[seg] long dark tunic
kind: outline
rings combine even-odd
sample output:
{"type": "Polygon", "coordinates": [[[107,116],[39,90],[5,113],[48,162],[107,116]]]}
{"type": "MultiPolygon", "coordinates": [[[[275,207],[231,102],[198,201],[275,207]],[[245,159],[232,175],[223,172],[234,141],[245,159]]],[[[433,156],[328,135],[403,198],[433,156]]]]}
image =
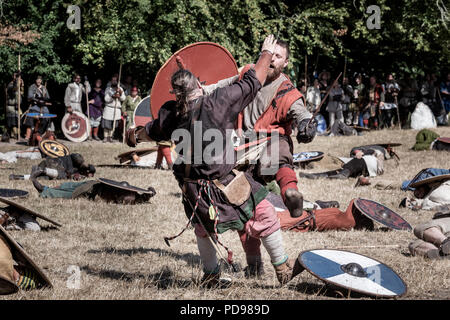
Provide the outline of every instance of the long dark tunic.
{"type": "MultiPolygon", "coordinates": [[[[226,130],[233,130],[238,115],[255,97],[261,85],[256,76],[255,71],[251,68],[240,81],[234,83],[229,86],[217,89],[207,96],[202,96],[190,102],[189,107],[190,111],[188,116],[184,118],[176,115],[176,101],[169,101],[164,104],[159,111],[158,118],[146,125],[146,131],[149,137],[155,141],[168,140],[174,140],[176,144],[181,143],[172,137],[172,133],[177,129],[184,129],[191,132],[191,140],[196,141],[191,123],[193,115],[197,121],[197,125],[201,124],[203,135],[207,129],[216,129],[221,132],[223,139],[223,148],[214,155],[215,162],[207,164],[204,159],[199,163],[198,157],[200,153],[195,151],[196,146],[192,146],[192,164],[189,176],[185,177],[185,164],[176,162],[173,167],[174,173],[181,187],[185,178],[196,180],[202,179],[207,180],[219,179],[225,186],[234,178],[231,172],[235,165],[236,155],[228,136],[228,148],[226,130]]],[[[217,187],[212,182],[210,191],[212,199],[217,206],[219,213],[219,219],[216,231],[220,233],[230,229],[242,230],[244,225],[253,215],[253,207],[267,196],[267,190],[248,175],[246,175],[252,187],[252,197],[239,207],[234,206],[229,203],[217,187]]],[[[214,231],[214,220],[210,219],[209,210],[210,202],[206,194],[202,193],[197,212],[208,231],[214,231]]],[[[191,207],[195,206],[201,185],[195,182],[186,182],[186,195],[191,205],[185,201],[183,201],[187,216],[191,217],[192,211],[191,207]]],[[[201,154],[211,142],[202,140],[201,154]]],[[[179,156],[183,156],[182,149],[179,156]]]]}

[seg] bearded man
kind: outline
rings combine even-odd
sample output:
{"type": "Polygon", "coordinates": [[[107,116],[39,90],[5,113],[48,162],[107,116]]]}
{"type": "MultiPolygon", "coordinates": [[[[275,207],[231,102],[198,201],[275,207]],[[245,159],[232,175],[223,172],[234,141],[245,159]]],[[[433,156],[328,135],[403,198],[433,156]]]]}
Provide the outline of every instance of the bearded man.
{"type": "MultiPolygon", "coordinates": [[[[310,143],[316,135],[317,122],[306,108],[305,98],[294,86],[287,75],[282,72],[289,62],[290,50],[287,42],[278,39],[270,63],[266,81],[255,97],[239,115],[236,128],[241,140],[248,142],[256,139],[258,135],[271,136],[276,131],[279,135],[279,139],[272,138],[268,142],[262,155],[252,173],[253,177],[259,182],[264,184],[275,179],[280,187],[282,198],[292,217],[300,217],[303,213],[303,195],[298,191],[297,184],[298,180],[293,169],[293,143],[290,136],[292,132],[292,123],[296,122],[298,125],[297,142],[310,143]],[[271,154],[271,150],[279,150],[278,154],[271,154]]],[[[261,241],[255,237],[250,237],[241,230],[239,233],[241,241],[247,256],[247,262],[250,268],[262,268],[260,248],[261,241]]],[[[219,87],[226,86],[242,78],[253,65],[247,65],[241,69],[241,75],[219,81],[216,85],[202,86],[205,95],[219,87]]]]}
{"type": "MultiPolygon", "coordinates": [[[[187,216],[194,222],[198,248],[204,268],[203,284],[207,286],[217,286],[220,282],[220,270],[213,244],[207,237],[212,234],[220,245],[216,234],[231,230],[239,230],[243,234],[262,242],[270,257],[280,283],[285,284],[300,272],[298,263],[288,259],[283,247],[280,227],[274,207],[266,198],[268,191],[249,174],[235,171],[236,155],[233,148],[218,151],[212,162],[206,161],[197,161],[207,147],[203,140],[197,144],[188,143],[188,150],[181,150],[179,159],[187,159],[188,163],[176,161],[173,167],[173,172],[183,192],[184,197],[183,202],[187,216]],[[228,161],[231,155],[233,162],[228,161]]],[[[266,82],[266,78],[269,74],[273,75],[282,68],[280,51],[273,36],[268,36],[264,42],[259,60],[254,67],[247,68],[238,82],[233,78],[228,85],[217,87],[207,96],[202,89],[199,82],[191,72],[183,69],[174,73],[171,82],[176,101],[168,101],[160,108],[157,119],[149,123],[143,128],[130,129],[127,134],[128,145],[134,147],[137,142],[153,140],[158,141],[171,139],[174,130],[186,130],[197,139],[196,126],[202,130],[213,129],[221,133],[223,143],[227,145],[228,138],[225,132],[233,128],[239,115],[245,107],[249,108],[258,97],[258,93],[266,82]]],[[[182,137],[174,140],[178,144],[186,139],[182,137]]],[[[278,85],[285,83],[284,79],[278,85]]],[[[279,73],[272,81],[279,77],[279,73]]],[[[275,101],[280,102],[281,97],[275,101]]]]}

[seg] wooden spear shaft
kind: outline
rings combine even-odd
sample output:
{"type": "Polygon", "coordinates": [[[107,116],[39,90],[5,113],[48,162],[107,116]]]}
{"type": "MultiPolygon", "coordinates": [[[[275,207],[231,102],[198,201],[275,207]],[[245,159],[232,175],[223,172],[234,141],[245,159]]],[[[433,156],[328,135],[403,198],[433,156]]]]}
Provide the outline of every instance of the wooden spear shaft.
{"type": "MultiPolygon", "coordinates": [[[[117,100],[121,98],[113,98],[115,99],[114,110],[113,118],[113,122],[112,137],[114,134],[115,128],[116,114],[117,104],[117,100]]],[[[121,60],[119,70],[119,75],[117,87],[116,93],[119,89],[120,91],[120,81],[122,69],[122,58],[121,60]]]]}
{"type": "Polygon", "coordinates": [[[20,141],[21,133],[20,117],[21,95],[21,78],[20,74],[21,66],[21,56],[19,52],[18,61],[18,69],[19,73],[17,81],[18,98],[17,99],[17,109],[18,116],[17,114],[18,120],[18,135],[17,140],[20,141]]]}

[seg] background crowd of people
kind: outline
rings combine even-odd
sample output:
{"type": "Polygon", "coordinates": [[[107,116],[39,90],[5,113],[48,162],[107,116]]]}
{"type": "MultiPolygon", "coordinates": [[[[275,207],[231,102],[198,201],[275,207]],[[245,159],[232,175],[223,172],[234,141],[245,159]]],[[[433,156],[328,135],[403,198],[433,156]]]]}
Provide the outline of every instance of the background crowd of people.
{"type": "MultiPolygon", "coordinates": [[[[397,81],[392,72],[386,75],[385,80],[359,73],[343,77],[333,85],[334,80],[329,71],[325,70],[306,79],[299,83],[300,90],[305,97],[309,111],[313,113],[321,106],[316,118],[323,128],[332,128],[335,123],[374,129],[393,128],[399,125],[403,128],[408,128],[411,114],[418,103],[422,102],[429,107],[436,119],[438,125],[447,125],[450,108],[450,72],[439,79],[435,73],[427,74],[420,82],[408,75],[397,81]],[[331,93],[325,97],[329,88],[331,93]]],[[[84,113],[89,119],[91,127],[90,140],[112,142],[114,137],[119,137],[124,121],[128,128],[133,122],[134,110],[142,99],[137,80],[130,75],[125,76],[119,87],[119,74],[114,74],[104,87],[103,79],[95,79],[92,88],[86,76],[83,83],[80,75],[75,74],[66,88],[64,96],[64,113],[76,111],[84,113]]],[[[35,129],[36,119],[23,116],[23,111],[61,114],[61,108],[53,105],[49,92],[41,76],[37,76],[35,82],[29,86],[25,98],[24,83],[20,78],[21,108],[18,108],[19,77],[20,73],[15,73],[6,88],[6,130],[9,137],[18,137],[18,112],[22,115],[22,134],[26,140],[30,140],[35,129]]],[[[43,138],[47,138],[54,134],[56,121],[49,119],[42,119],[37,130],[43,138]]],[[[328,134],[333,136],[333,130],[327,131],[319,128],[319,134],[328,134]]]]}
{"type": "Polygon", "coordinates": [[[306,98],[308,110],[314,113],[321,104],[319,113],[327,123],[327,127],[331,128],[336,121],[342,122],[349,126],[354,125],[372,129],[393,128],[400,122],[401,127],[407,127],[410,120],[410,116],[419,102],[423,102],[431,109],[439,125],[446,125],[448,120],[447,115],[450,111],[450,73],[445,76],[442,81],[438,81],[436,74],[427,74],[421,82],[408,76],[401,80],[397,81],[392,73],[388,73],[384,81],[374,76],[367,77],[360,73],[356,73],[351,77],[345,77],[333,85],[334,80],[329,71],[323,71],[311,81],[312,85],[306,87],[303,80],[300,85],[302,92],[306,98]],[[332,86],[328,97],[325,98],[326,91],[332,86]],[[322,102],[323,98],[327,101],[322,102]]]}
{"type": "MultiPolygon", "coordinates": [[[[89,119],[91,130],[89,140],[101,140],[99,136],[103,136],[103,142],[112,142],[115,131],[123,125],[122,120],[126,121],[127,128],[133,123],[133,113],[138,104],[142,100],[137,80],[129,76],[119,83],[119,74],[113,75],[104,88],[102,79],[96,79],[92,87],[86,76],[82,84],[80,75],[74,74],[72,81],[66,86],[64,97],[64,113],[80,112],[85,114],[89,119]]],[[[41,76],[37,76],[35,82],[28,87],[26,96],[24,96],[24,81],[20,78],[21,74],[16,71],[6,88],[6,136],[14,138],[18,137],[18,125],[19,113],[21,119],[22,135],[28,143],[35,132],[42,138],[48,138],[55,134],[55,118],[41,118],[27,117],[25,113],[61,114],[61,106],[54,106],[46,84],[41,76]]]]}

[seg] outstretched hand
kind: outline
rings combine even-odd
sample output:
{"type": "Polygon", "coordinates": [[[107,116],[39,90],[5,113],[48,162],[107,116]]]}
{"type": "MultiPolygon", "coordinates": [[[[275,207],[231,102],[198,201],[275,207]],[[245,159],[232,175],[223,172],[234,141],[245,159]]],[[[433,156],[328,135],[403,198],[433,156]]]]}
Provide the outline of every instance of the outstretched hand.
{"type": "Polygon", "coordinates": [[[265,51],[269,51],[272,55],[274,53],[277,42],[277,40],[273,34],[270,35],[266,37],[262,46],[261,52],[265,51]]]}

